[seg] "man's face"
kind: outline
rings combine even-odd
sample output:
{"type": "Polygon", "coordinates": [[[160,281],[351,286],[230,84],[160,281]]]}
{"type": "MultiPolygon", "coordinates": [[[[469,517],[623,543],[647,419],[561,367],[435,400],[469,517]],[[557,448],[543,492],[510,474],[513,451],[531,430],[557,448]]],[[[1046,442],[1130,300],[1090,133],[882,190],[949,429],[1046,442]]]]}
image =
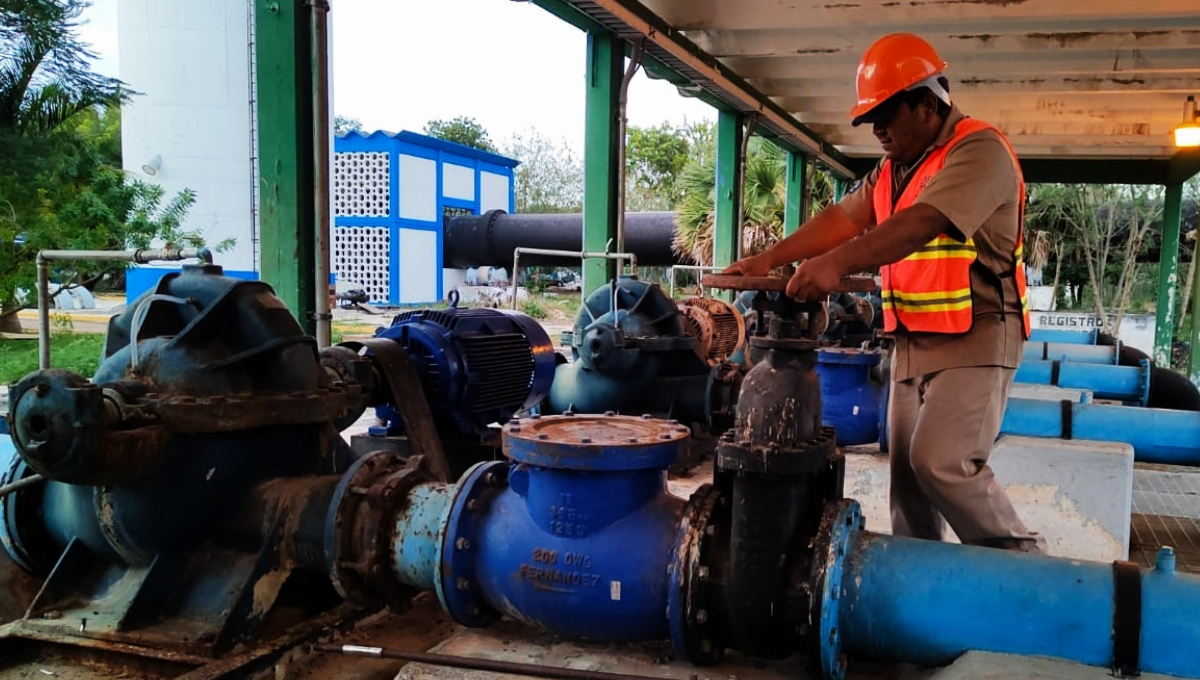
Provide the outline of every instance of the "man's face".
{"type": "Polygon", "coordinates": [[[869,115],[873,133],[880,143],[886,158],[901,165],[906,165],[916,161],[933,141],[930,137],[930,116],[935,114],[924,102],[913,106],[903,103],[897,98],[883,103],[869,115]]]}

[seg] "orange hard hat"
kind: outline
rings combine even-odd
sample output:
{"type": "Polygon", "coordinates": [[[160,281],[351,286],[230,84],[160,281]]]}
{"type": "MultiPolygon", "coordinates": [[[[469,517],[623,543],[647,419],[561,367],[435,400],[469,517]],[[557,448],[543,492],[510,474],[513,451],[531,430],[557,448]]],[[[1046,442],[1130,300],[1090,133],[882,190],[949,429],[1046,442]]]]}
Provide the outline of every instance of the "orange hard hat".
{"type": "Polygon", "coordinates": [[[943,72],[949,66],[928,42],[916,35],[909,33],[893,33],[879,38],[865,52],[858,67],[856,84],[857,102],[850,112],[854,125],[862,121],[858,119],[894,95],[943,72]]]}

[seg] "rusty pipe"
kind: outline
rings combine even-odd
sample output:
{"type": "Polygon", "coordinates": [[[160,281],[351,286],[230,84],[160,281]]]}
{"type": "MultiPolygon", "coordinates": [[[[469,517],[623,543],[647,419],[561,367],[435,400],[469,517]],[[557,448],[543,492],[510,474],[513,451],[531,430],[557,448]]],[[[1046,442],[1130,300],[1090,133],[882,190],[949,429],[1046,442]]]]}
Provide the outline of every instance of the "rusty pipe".
{"type": "Polygon", "coordinates": [[[314,211],[315,251],[314,273],[315,277],[313,318],[315,335],[319,350],[332,345],[332,316],[328,291],[331,266],[331,135],[329,80],[329,52],[328,25],[329,3],[325,0],[317,0],[309,3],[311,10],[311,39],[313,82],[314,211]]]}
{"type": "Polygon", "coordinates": [[[38,252],[36,259],[39,324],[39,369],[44,370],[50,368],[50,296],[48,288],[49,268],[49,261],[67,260],[99,262],[125,262],[143,264],[155,261],[176,261],[195,258],[209,264],[213,262],[212,252],[206,248],[167,248],[163,249],[137,249],[122,251],[88,250],[43,250],[38,252]]]}
{"type": "MultiPolygon", "coordinates": [[[[512,278],[513,291],[511,309],[517,310],[517,274],[519,270],[521,254],[531,254],[569,258],[577,258],[581,260],[594,259],[602,259],[625,260],[629,262],[630,274],[635,277],[637,273],[637,256],[633,253],[615,252],[596,252],[559,250],[536,248],[519,247],[514,249],[514,256],[512,278]]],[[[612,309],[616,310],[616,287],[614,287],[612,309]]]]}

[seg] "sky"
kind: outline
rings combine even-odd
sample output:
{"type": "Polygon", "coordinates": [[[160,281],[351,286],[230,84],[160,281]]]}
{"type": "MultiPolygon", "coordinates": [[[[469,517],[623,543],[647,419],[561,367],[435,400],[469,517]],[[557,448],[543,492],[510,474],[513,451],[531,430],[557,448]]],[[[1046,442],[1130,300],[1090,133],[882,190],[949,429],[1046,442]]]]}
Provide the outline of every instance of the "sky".
{"type": "MultiPolygon", "coordinates": [[[[533,129],[554,140],[564,140],[580,151],[584,137],[586,34],[531,3],[511,0],[332,0],[334,113],[360,120],[365,130],[421,131],[429,120],[468,116],[482,124],[493,141],[502,144],[515,133],[533,129]]],[[[631,85],[628,113],[630,125],[649,126],[665,122],[676,124],[715,119],[715,111],[703,102],[679,96],[673,85],[647,78],[640,70],[631,85]]],[[[117,0],[94,0],[80,34],[99,56],[94,68],[105,75],[119,76],[117,0]]]]}

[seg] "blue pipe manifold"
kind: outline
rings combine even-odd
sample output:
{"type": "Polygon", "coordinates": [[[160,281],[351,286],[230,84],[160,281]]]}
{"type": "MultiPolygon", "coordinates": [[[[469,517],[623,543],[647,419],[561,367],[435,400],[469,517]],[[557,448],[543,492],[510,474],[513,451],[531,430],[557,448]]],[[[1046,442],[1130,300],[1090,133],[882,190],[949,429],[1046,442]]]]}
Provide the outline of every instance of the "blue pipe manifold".
{"type": "Polygon", "coordinates": [[[395,524],[394,574],[401,582],[435,592],[445,609],[464,625],[487,626],[501,614],[572,637],[596,640],[639,641],[669,638],[670,630],[666,616],[671,549],[684,501],[666,492],[666,468],[676,459],[691,431],[678,423],[615,415],[581,416],[527,418],[505,426],[505,451],[516,463],[486,462],[474,466],[456,486],[430,484],[416,489],[395,524]]]}
{"type": "MultiPolygon", "coordinates": [[[[720,557],[742,559],[720,548],[729,538],[729,497],[716,485],[702,487],[686,502],[666,492],[664,471],[687,436],[687,429],[667,421],[609,415],[529,418],[505,425],[505,447],[514,463],[480,462],[456,485],[428,483],[413,487],[392,524],[391,575],[402,584],[436,592],[445,609],[466,626],[487,626],[503,614],[566,637],[617,642],[671,639],[677,654],[694,663],[712,663],[735,639],[722,594],[730,585],[720,557]]],[[[805,648],[826,679],[843,680],[849,654],[942,665],[969,650],[1056,657],[1089,665],[1200,678],[1200,577],[1175,573],[1172,550],[1162,549],[1156,569],[1143,572],[1130,563],[1102,564],[868,533],[857,502],[844,500],[804,507],[822,513],[814,538],[796,543],[781,559],[790,571],[772,619],[758,622],[768,630],[807,631],[792,649],[805,648]]]]}

